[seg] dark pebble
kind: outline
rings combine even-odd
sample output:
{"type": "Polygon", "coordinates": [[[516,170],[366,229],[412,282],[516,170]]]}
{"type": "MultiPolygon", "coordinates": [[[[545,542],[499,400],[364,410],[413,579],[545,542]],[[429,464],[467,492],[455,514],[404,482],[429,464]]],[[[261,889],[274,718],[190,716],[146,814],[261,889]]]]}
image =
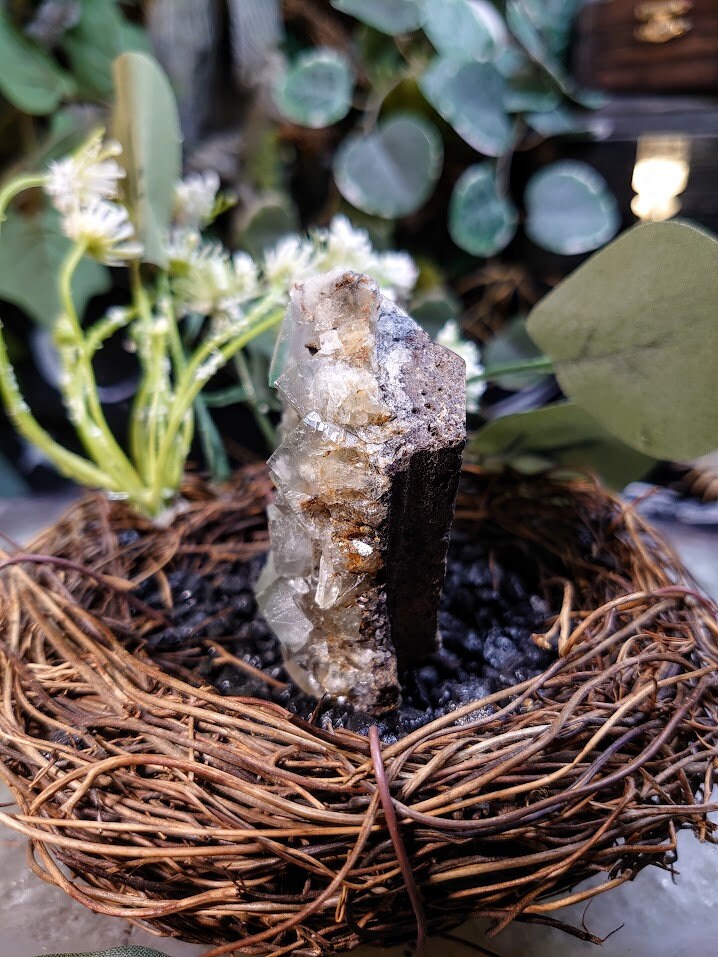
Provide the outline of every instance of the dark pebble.
{"type": "MultiPolygon", "coordinates": [[[[304,720],[314,719],[324,729],[346,729],[364,734],[376,723],[385,745],[458,708],[540,673],[556,656],[537,647],[530,634],[544,631],[551,609],[537,591],[536,571],[518,549],[493,555],[491,562],[483,541],[463,541],[458,536],[451,544],[439,622],[442,646],[414,671],[399,675],[404,690],[402,706],[395,712],[378,719],[349,707],[328,703],[317,710],[317,702],[288,680],[277,640],[259,614],[252,588],[263,566],[264,556],[225,566],[206,579],[189,570],[177,569],[167,575],[175,606],[168,612],[163,606],[163,595],[151,578],[142,583],[136,592],[142,599],[167,614],[173,624],[147,637],[148,648],[168,652],[195,646],[207,637],[232,636],[231,652],[255,668],[287,684],[281,690],[233,665],[216,666],[215,653],[209,648],[196,666],[199,674],[225,695],[248,696],[274,701],[304,720]],[[229,608],[225,616],[215,619],[218,609],[229,608]]],[[[488,712],[480,709],[458,720],[466,724],[488,712]]]]}

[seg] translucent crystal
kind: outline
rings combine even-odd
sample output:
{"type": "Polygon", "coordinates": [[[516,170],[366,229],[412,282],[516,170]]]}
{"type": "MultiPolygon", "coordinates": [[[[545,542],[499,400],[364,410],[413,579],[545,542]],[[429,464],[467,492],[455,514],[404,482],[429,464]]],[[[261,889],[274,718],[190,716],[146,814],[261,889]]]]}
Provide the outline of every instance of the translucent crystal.
{"type": "Polygon", "coordinates": [[[454,353],[434,344],[412,320],[379,294],[376,284],[367,277],[341,270],[295,285],[276,349],[272,373],[284,401],[283,441],[268,463],[278,496],[268,513],[272,553],[257,586],[260,608],[282,644],[289,674],[309,693],[351,700],[365,708],[382,711],[398,703],[397,659],[429,651],[436,641],[436,620],[450,524],[465,434],[464,364],[454,353]]]}

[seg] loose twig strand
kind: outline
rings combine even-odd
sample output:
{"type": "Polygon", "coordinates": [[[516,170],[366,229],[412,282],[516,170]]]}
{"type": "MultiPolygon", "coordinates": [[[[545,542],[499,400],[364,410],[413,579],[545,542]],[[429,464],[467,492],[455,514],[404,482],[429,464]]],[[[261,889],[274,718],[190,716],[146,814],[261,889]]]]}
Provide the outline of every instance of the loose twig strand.
{"type": "MultiPolygon", "coordinates": [[[[270,489],[264,468],[249,467],[226,492],[212,492],[195,477],[185,484],[186,507],[168,531],[138,519],[122,504],[89,495],[33,544],[34,562],[19,554],[0,571],[0,774],[17,798],[17,811],[0,811],[0,821],[29,838],[33,871],[97,912],[129,919],[225,953],[319,955],[349,950],[363,941],[386,944],[412,941],[418,927],[442,935],[472,915],[491,919],[494,933],[514,919],[563,926],[553,912],[628,881],[647,863],[670,867],[678,827],[689,827],[702,839],[713,839],[707,814],[718,750],[718,629],[713,606],[696,594],[674,555],[636,515],[587,480],[564,482],[506,476],[496,479],[467,470],[456,517],[459,531],[518,551],[535,562],[537,587],[557,613],[534,640],[561,650],[543,674],[456,711],[382,749],[359,734],[316,727],[267,702],[219,696],[192,672],[194,648],[165,674],[148,655],[144,641],[159,625],[120,585],[157,576],[158,588],[174,568],[215,576],[266,549],[264,506],[270,489]],[[576,892],[578,881],[602,873],[605,882],[576,892]]],[[[596,940],[586,929],[563,927],[583,939],[596,940]]]]}

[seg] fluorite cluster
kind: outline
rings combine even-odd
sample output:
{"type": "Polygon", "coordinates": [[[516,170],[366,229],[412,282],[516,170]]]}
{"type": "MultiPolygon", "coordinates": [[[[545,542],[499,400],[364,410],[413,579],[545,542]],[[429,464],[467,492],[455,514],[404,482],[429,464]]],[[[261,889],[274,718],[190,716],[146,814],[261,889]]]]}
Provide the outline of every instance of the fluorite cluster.
{"type": "Polygon", "coordinates": [[[260,608],[282,645],[288,672],[301,687],[318,698],[325,694],[378,714],[398,705],[400,698],[398,669],[434,649],[437,639],[437,614],[465,435],[465,370],[462,358],[433,342],[416,323],[380,293],[373,279],[340,269],[295,285],[277,347],[281,372],[276,383],[285,403],[283,442],[268,462],[277,497],[269,509],[271,552],[257,587],[260,608]]]}

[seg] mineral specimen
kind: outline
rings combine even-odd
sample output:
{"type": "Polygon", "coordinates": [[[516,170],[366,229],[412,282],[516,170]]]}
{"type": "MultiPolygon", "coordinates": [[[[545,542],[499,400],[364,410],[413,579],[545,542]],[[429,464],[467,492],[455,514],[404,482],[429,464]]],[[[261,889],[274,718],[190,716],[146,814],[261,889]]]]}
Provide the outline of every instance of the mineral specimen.
{"type": "Polygon", "coordinates": [[[282,370],[276,384],[285,402],[284,440],[268,463],[278,494],[268,514],[272,550],[257,587],[260,608],[282,644],[287,669],[299,686],[319,697],[325,694],[380,714],[400,701],[397,668],[431,651],[437,643],[437,613],[465,434],[465,372],[463,360],[449,350],[433,343],[414,321],[380,295],[376,284],[364,275],[338,270],[296,285],[277,345],[282,370]]]}

